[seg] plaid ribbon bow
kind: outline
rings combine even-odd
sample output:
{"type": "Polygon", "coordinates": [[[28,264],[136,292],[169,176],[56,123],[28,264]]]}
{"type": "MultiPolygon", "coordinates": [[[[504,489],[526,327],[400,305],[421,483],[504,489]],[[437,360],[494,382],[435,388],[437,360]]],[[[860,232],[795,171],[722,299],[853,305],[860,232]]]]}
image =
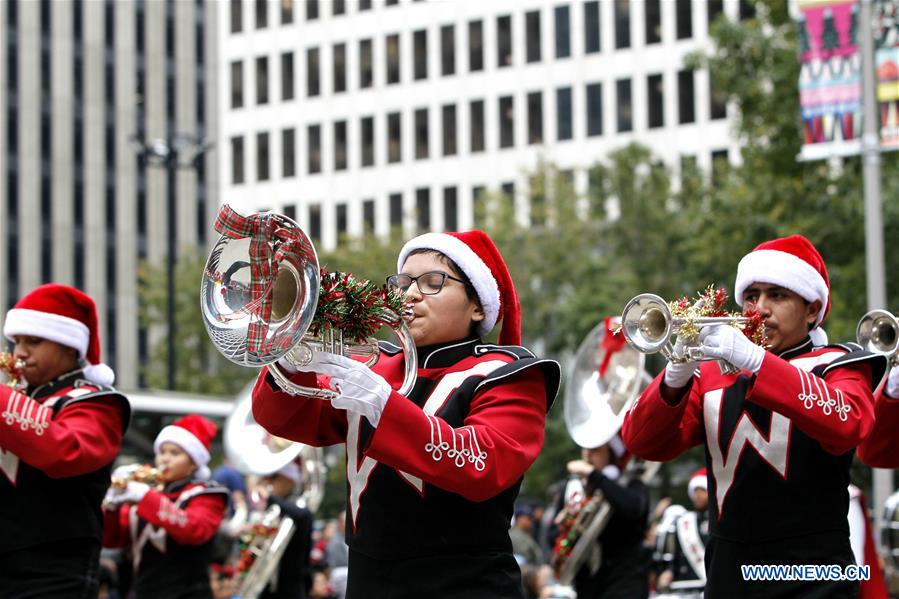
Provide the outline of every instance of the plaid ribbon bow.
{"type": "Polygon", "coordinates": [[[277,345],[281,350],[290,344],[290,339],[266,341],[272,305],[272,290],[279,268],[279,263],[286,258],[296,259],[308,252],[305,242],[295,229],[286,227],[278,216],[272,213],[258,213],[247,216],[240,215],[227,204],[222,206],[215,221],[214,228],[218,233],[232,239],[251,238],[249,251],[251,272],[251,283],[250,287],[252,302],[243,308],[258,317],[249,324],[247,335],[248,350],[256,352],[263,351],[267,352],[277,345]]]}

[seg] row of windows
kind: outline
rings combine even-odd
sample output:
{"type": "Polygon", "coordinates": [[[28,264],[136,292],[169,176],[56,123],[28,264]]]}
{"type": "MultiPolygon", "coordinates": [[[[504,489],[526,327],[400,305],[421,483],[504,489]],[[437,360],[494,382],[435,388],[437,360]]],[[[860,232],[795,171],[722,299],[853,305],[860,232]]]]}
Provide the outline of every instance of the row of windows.
{"type": "MultiPolygon", "coordinates": [[[[306,97],[315,97],[323,94],[321,70],[323,64],[330,64],[331,71],[332,93],[339,94],[348,91],[347,55],[350,49],[346,42],[332,44],[330,61],[324,61],[320,47],[307,48],[305,53],[306,97]]],[[[571,57],[571,17],[569,5],[553,7],[554,47],[551,54],[557,59],[571,57]]],[[[485,69],[484,26],[483,20],[472,20],[467,25],[468,44],[467,59],[468,72],[479,72],[485,69]]],[[[440,60],[440,76],[452,76],[457,72],[456,25],[442,25],[439,30],[440,60]]],[[[600,52],[600,6],[598,0],[582,3],[584,14],[584,52],[588,54],[600,52]]],[[[496,66],[502,68],[513,64],[512,17],[506,14],[496,18],[496,66]]],[[[541,12],[532,11],[525,14],[526,46],[525,57],[527,64],[543,60],[541,12]]],[[[413,50],[412,81],[426,80],[429,76],[429,30],[411,31],[413,50]]],[[[398,84],[402,81],[401,65],[400,33],[385,36],[385,81],[387,85],[398,84]]],[[[362,39],[357,42],[358,62],[358,90],[374,86],[373,39],[362,39]]],[[[615,48],[630,47],[630,0],[615,0],[615,48]]],[[[294,100],[296,93],[294,51],[280,54],[281,101],[294,100]]],[[[260,105],[268,104],[270,95],[269,56],[255,57],[255,104],[260,105]]],[[[238,60],[230,63],[231,109],[245,107],[244,86],[244,61],[238,60]]],[[[646,43],[661,43],[661,0],[646,0],[646,43]]],[[[692,0],[677,0],[677,34],[679,39],[692,36],[692,0]]],[[[708,3],[710,19],[722,11],[721,1],[708,3]]],[[[257,0],[257,6],[267,6],[264,0],[257,0]]]]}
{"type": "MultiPolygon", "coordinates": [[[[293,23],[297,2],[304,7],[306,21],[317,21],[323,14],[321,9],[322,5],[329,6],[331,17],[338,17],[347,14],[347,4],[346,0],[289,0],[278,0],[274,2],[267,0],[253,0],[252,11],[255,29],[264,29],[269,27],[270,17],[269,6],[275,8],[281,25],[288,25],[293,23]]],[[[230,0],[230,31],[233,34],[244,31],[244,0],[230,0]]],[[[358,7],[358,12],[364,12],[372,9],[372,0],[352,0],[352,4],[358,7]]],[[[385,0],[385,6],[398,5],[398,0],[385,0]]]]}
{"type": "MultiPolygon", "coordinates": [[[[555,116],[555,141],[568,141],[574,139],[573,87],[561,87],[551,94],[554,101],[547,111],[555,116]]],[[[585,112],[585,137],[603,136],[603,83],[587,83],[583,88],[585,112]]],[[[527,145],[540,144],[549,140],[545,130],[545,94],[541,91],[526,93],[527,145]]],[[[440,132],[439,141],[441,156],[454,156],[459,152],[458,105],[451,103],[439,107],[440,132]]],[[[677,73],[678,124],[688,124],[696,122],[695,97],[695,71],[683,70],[677,73]]],[[[419,108],[412,112],[414,159],[421,160],[433,157],[430,108],[419,108]]],[[[486,105],[483,99],[468,101],[468,152],[475,153],[486,151],[486,105]]],[[[663,74],[652,74],[647,77],[647,126],[651,129],[665,127],[663,74]]],[[[403,162],[403,115],[400,111],[387,114],[383,122],[387,164],[403,162]]],[[[498,147],[504,149],[516,147],[514,96],[504,96],[497,99],[498,147]]],[[[615,80],[616,116],[616,132],[625,133],[633,130],[632,79],[615,80]]],[[[362,168],[376,165],[375,116],[364,116],[359,119],[358,163],[362,168]]],[[[322,147],[323,125],[311,124],[306,127],[306,174],[316,174],[324,171],[322,147]]],[[[349,140],[347,119],[331,123],[334,172],[349,169],[349,140]]],[[[282,179],[297,176],[297,133],[295,128],[287,128],[280,131],[282,179]]],[[[263,182],[272,179],[270,132],[258,132],[255,139],[256,155],[256,179],[263,182]]],[[[240,184],[246,181],[244,136],[231,137],[231,162],[232,184],[240,184]]],[[[726,104],[711,90],[710,117],[714,119],[726,118],[726,104]]]]}

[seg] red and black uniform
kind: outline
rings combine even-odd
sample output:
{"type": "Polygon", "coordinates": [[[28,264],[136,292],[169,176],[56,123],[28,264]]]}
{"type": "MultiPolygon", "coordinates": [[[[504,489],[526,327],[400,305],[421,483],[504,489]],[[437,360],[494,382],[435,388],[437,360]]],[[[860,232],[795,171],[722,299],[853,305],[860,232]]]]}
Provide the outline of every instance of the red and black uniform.
{"type": "Polygon", "coordinates": [[[658,574],[669,570],[673,576],[669,589],[671,593],[692,597],[701,596],[706,580],[704,560],[705,549],[709,538],[708,510],[688,511],[680,505],[668,507],[657,532],[657,543],[654,557],[658,574]]]}
{"type": "MultiPolygon", "coordinates": [[[[522,476],[539,454],[543,440],[546,413],[557,393],[560,375],[557,362],[537,359],[526,349],[516,346],[487,345],[475,338],[418,349],[419,368],[417,381],[408,398],[392,392],[376,429],[357,414],[337,409],[324,401],[292,397],[280,391],[264,371],[252,394],[255,419],[273,434],[318,446],[347,443],[348,498],[346,536],[350,549],[348,598],[458,597],[499,598],[522,596],[520,573],[513,556],[508,532],[522,476]]],[[[403,357],[394,346],[382,344],[381,356],[372,369],[398,388],[403,378],[403,357]]]]}
{"type": "Polygon", "coordinates": [[[136,576],[134,586],[138,599],[163,597],[175,599],[212,598],[209,580],[209,568],[212,558],[213,540],[224,516],[228,495],[227,489],[213,482],[184,479],[168,483],[162,491],[151,489],[137,505],[125,505],[105,512],[104,547],[123,547],[130,544],[136,576]]]}
{"type": "Polygon", "coordinates": [[[37,388],[28,387],[22,392],[0,386],[0,536],[0,597],[66,597],[97,596],[99,554],[103,524],[100,504],[109,485],[112,463],[120,449],[122,437],[130,419],[130,407],[126,398],[111,387],[103,387],[87,382],[79,368],[37,388]]]}
{"type": "Polygon", "coordinates": [[[880,385],[886,370],[886,359],[861,350],[857,345],[814,347],[808,337],[802,344],[776,355],[767,351],[758,374],[721,375],[717,365],[706,361],[681,400],[673,406],[665,402],[660,391],[664,374],[660,374],[638,399],[624,420],[621,436],[629,449],[642,458],[659,461],[672,459],[689,448],[704,443],[709,475],[711,537],[705,554],[709,597],[854,597],[858,591],[858,582],[744,582],[740,565],[799,564],[844,565],[853,564],[847,525],[849,471],[854,449],[869,432],[874,422],[873,391],[880,385]]]}
{"type": "Polygon", "coordinates": [[[880,468],[899,468],[899,400],[891,397],[881,390],[876,396],[874,412],[875,420],[873,429],[858,448],[859,459],[868,466],[880,468]]]}

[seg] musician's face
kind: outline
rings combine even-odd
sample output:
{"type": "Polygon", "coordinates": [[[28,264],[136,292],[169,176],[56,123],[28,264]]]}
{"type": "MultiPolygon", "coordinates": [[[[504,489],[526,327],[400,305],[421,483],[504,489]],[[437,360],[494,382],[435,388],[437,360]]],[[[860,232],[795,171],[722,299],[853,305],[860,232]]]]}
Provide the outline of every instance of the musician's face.
{"type": "Polygon", "coordinates": [[[156,467],[162,472],[161,478],[165,482],[183,479],[191,476],[197,468],[191,458],[179,445],[169,442],[165,442],[160,445],[160,449],[155,458],[156,467]]]}
{"type": "Polygon", "coordinates": [[[13,338],[15,345],[13,354],[15,359],[24,361],[25,366],[21,373],[29,385],[36,386],[52,381],[61,375],[76,369],[78,365],[78,354],[77,350],[40,337],[24,335],[18,335],[13,338]]]}
{"type": "Polygon", "coordinates": [[[708,506],[708,490],[701,488],[696,488],[692,497],[691,500],[696,510],[705,510],[708,506]]]}
{"type": "MultiPolygon", "coordinates": [[[[460,340],[468,336],[473,322],[483,320],[485,314],[476,302],[468,297],[464,284],[447,277],[442,288],[438,293],[431,295],[422,294],[417,282],[413,282],[406,293],[406,301],[412,304],[414,319],[408,325],[417,347],[460,340]]],[[[439,254],[428,252],[409,256],[403,265],[402,272],[414,277],[428,272],[443,272],[459,279],[461,274],[444,262],[439,254]]]]}
{"type": "Polygon", "coordinates": [[[592,465],[595,470],[601,470],[605,467],[611,464],[611,455],[609,446],[606,444],[596,448],[587,448],[582,450],[583,459],[592,465]]]}
{"type": "Polygon", "coordinates": [[[821,308],[821,301],[808,302],[794,292],[779,286],[765,283],[753,283],[743,292],[744,310],[758,309],[765,324],[765,331],[768,338],[770,351],[777,353],[798,345],[808,334],[810,325],[814,323],[821,308]]]}

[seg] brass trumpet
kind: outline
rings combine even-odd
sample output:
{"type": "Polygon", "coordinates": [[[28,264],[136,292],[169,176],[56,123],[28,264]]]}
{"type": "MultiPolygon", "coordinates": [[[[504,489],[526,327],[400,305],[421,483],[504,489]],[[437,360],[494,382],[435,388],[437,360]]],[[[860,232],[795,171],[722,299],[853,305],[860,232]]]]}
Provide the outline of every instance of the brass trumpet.
{"type": "Polygon", "coordinates": [[[22,376],[21,372],[25,365],[24,361],[15,359],[12,354],[5,352],[0,352],[0,372],[4,373],[7,379],[5,384],[10,387],[14,388],[18,387],[21,383],[22,376]]]}
{"type": "Polygon", "coordinates": [[[118,491],[122,491],[127,488],[129,482],[139,482],[154,486],[162,482],[162,471],[149,465],[143,464],[134,464],[124,476],[116,476],[112,477],[110,486],[118,491]]]}
{"type": "Polygon", "coordinates": [[[866,350],[874,353],[883,355],[889,359],[891,367],[899,364],[899,324],[899,320],[890,312],[880,309],[875,309],[866,313],[859,321],[856,332],[857,342],[866,350]]]}

